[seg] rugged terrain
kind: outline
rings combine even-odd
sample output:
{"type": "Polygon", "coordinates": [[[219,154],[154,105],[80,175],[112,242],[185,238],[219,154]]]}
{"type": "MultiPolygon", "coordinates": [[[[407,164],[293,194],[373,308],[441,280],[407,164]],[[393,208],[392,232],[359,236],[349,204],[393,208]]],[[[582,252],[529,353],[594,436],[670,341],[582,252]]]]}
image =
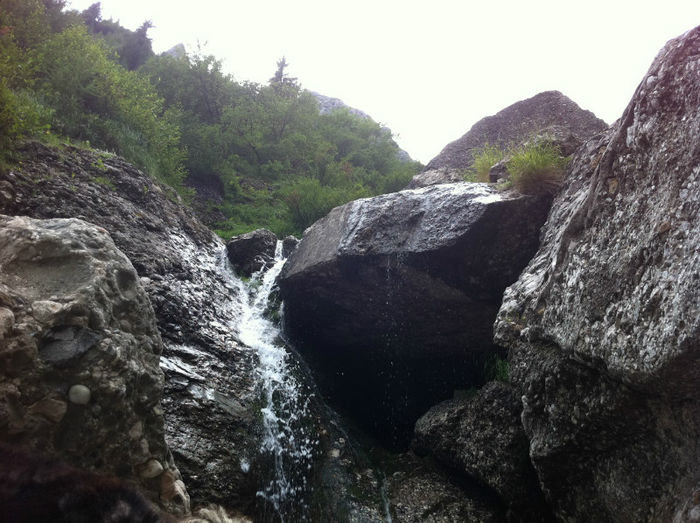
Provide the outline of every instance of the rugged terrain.
{"type": "MultiPolygon", "coordinates": [[[[289,329],[321,384],[317,390],[295,352],[289,355],[314,414],[300,422],[319,437],[313,465],[304,473],[309,482],[291,519],[358,521],[668,521],[697,522],[700,509],[700,148],[700,34],[700,27],[668,43],[654,61],[620,120],[606,130],[591,114],[582,119],[580,140],[561,189],[553,200],[497,192],[486,185],[462,183],[409,190],[339,206],[308,230],[279,280],[289,329]],[[506,372],[492,373],[484,354],[506,355],[506,372]],[[388,452],[354,425],[360,426],[404,452],[388,452]],[[347,418],[333,413],[320,398],[327,390],[347,418]]],[[[188,491],[194,503],[216,501],[265,521],[281,520],[256,494],[275,468],[260,452],[262,433],[258,356],[239,340],[241,281],[231,275],[223,243],[196,220],[176,195],[118,157],[97,151],[24,143],[15,164],[0,171],[0,341],[0,440],[126,478],[173,511],[186,509],[188,491]]],[[[531,132],[553,124],[539,119],[532,100],[558,114],[582,113],[560,94],[549,92],[506,109],[511,117],[484,119],[482,135],[495,142],[521,129],[531,132]]],[[[468,147],[454,145],[434,167],[468,161],[468,147]]],[[[255,262],[269,263],[269,252],[255,262]]]]}

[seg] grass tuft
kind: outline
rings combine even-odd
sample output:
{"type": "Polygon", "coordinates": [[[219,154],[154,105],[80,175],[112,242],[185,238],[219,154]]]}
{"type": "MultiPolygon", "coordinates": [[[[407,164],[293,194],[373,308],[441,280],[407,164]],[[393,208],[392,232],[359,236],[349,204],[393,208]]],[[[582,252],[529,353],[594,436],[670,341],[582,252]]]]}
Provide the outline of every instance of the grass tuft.
{"type": "Polygon", "coordinates": [[[523,194],[537,195],[542,194],[553,194],[557,191],[561,184],[566,167],[568,163],[568,159],[561,156],[559,149],[553,144],[546,142],[536,144],[524,145],[513,151],[507,165],[510,180],[514,188],[523,194]]]}
{"type": "Polygon", "coordinates": [[[489,182],[489,172],[492,166],[493,166],[503,159],[505,155],[504,151],[496,146],[487,143],[472,152],[473,162],[470,171],[465,178],[468,181],[483,182],[489,182]]]}

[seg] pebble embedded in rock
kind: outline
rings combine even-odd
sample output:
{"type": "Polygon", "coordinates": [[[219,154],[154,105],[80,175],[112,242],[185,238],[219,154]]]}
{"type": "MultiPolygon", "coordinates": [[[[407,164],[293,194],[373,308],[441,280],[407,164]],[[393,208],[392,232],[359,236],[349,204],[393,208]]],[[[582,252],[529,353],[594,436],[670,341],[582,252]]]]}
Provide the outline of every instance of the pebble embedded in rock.
{"type": "Polygon", "coordinates": [[[91,398],[91,393],[90,389],[86,386],[79,384],[71,386],[68,394],[70,402],[74,404],[81,405],[87,405],[91,398]]]}
{"type": "Polygon", "coordinates": [[[154,459],[150,459],[145,465],[140,473],[141,477],[146,479],[150,479],[154,478],[158,476],[162,473],[164,469],[162,465],[158,460],[154,459]]]}

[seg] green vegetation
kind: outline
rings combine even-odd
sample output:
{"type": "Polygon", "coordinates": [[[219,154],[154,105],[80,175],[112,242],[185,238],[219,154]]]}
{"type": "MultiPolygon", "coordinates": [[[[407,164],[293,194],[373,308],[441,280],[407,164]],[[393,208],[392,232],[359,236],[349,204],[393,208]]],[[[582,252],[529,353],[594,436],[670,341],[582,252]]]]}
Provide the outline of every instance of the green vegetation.
{"type": "Polygon", "coordinates": [[[523,194],[553,194],[560,186],[569,159],[562,157],[558,148],[550,142],[542,141],[529,145],[524,145],[512,152],[507,167],[513,187],[523,194]]]}
{"type": "Polygon", "coordinates": [[[487,381],[496,381],[509,382],[509,365],[508,361],[494,354],[487,359],[484,366],[484,375],[487,381]]]}
{"type": "Polygon", "coordinates": [[[492,166],[493,166],[504,158],[505,152],[496,146],[487,143],[472,152],[473,161],[472,166],[465,178],[467,181],[478,182],[489,182],[489,172],[492,166]]]}
{"type": "Polygon", "coordinates": [[[465,180],[473,182],[488,182],[490,168],[505,158],[507,171],[509,175],[508,179],[500,182],[498,188],[503,190],[513,188],[524,194],[554,194],[560,185],[569,160],[561,155],[559,148],[546,138],[534,138],[519,146],[503,149],[487,144],[473,152],[473,163],[471,169],[465,174],[465,180]]]}
{"type": "Polygon", "coordinates": [[[94,4],[83,12],[66,11],[64,0],[2,0],[0,7],[0,156],[9,157],[12,146],[25,137],[52,143],[69,140],[119,154],[187,197],[190,192],[185,184],[215,192],[216,200],[198,204],[213,207],[224,219],[213,226],[225,237],[264,226],[279,234],[298,233],[335,206],[356,198],[396,190],[404,186],[421,167],[417,162],[401,162],[391,133],[376,123],[343,110],[321,115],[315,98],[286,73],[288,63],[282,58],[268,85],[237,81],[223,72],[221,62],[212,56],[154,56],[148,36],[149,21],[133,32],[114,21],[101,19],[100,4],[94,4]]]}

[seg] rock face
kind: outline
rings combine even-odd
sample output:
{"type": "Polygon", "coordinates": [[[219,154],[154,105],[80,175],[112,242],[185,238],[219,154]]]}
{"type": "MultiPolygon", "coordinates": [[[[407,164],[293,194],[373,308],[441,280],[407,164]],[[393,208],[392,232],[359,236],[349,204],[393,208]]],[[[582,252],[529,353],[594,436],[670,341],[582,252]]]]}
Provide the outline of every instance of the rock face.
{"type": "Polygon", "coordinates": [[[399,192],[353,202],[337,208],[310,228],[280,274],[280,291],[285,303],[286,331],[318,370],[321,382],[337,401],[361,419],[364,426],[391,443],[408,438],[416,419],[431,405],[452,395],[453,388],[460,388],[481,378],[476,364],[484,353],[493,351],[491,327],[503,291],[516,277],[538,247],[538,231],[547,211],[547,200],[499,193],[483,184],[460,183],[399,192]]]}
{"type": "Polygon", "coordinates": [[[506,292],[495,328],[497,342],[511,347],[511,374],[523,397],[523,424],[530,441],[530,454],[543,488],[559,519],[566,521],[691,521],[697,518],[700,480],[700,244],[700,61],[700,27],[667,44],[652,65],[619,122],[603,135],[588,142],[575,156],[570,173],[544,227],[542,247],[517,282],[506,292]]]}
{"type": "MultiPolygon", "coordinates": [[[[256,355],[238,342],[231,325],[238,320],[237,290],[226,267],[223,243],[188,213],[176,196],[118,157],[74,148],[55,149],[28,142],[20,152],[23,156],[22,165],[0,173],[0,213],[40,218],[79,217],[107,229],[117,246],[132,262],[151,301],[164,344],[161,365],[166,377],[162,406],[165,412],[166,437],[194,503],[216,502],[246,512],[251,512],[262,473],[256,458],[259,448],[258,416],[259,396],[255,381],[256,355]]],[[[0,309],[0,330],[9,322],[8,315],[0,309]]],[[[82,343],[89,343],[89,336],[78,334],[82,343]]]]}
{"type": "Polygon", "coordinates": [[[188,511],[189,500],[164,438],[164,422],[162,400],[164,375],[159,367],[159,356],[163,348],[152,307],[131,263],[116,247],[105,230],[77,219],[33,220],[28,218],[0,216],[0,316],[2,323],[0,338],[0,439],[42,453],[48,453],[88,469],[95,469],[138,482],[153,500],[188,511]]]}
{"type": "Polygon", "coordinates": [[[465,135],[446,146],[441,153],[429,162],[422,173],[415,176],[408,187],[413,188],[435,184],[451,182],[456,177],[462,178],[465,169],[472,165],[472,152],[488,143],[501,147],[522,143],[535,135],[547,135],[564,146],[564,155],[570,154],[585,140],[606,128],[606,124],[591,112],[581,109],[578,105],[558,91],[547,91],[509,106],[498,113],[480,120],[465,135]]]}
{"type": "Polygon", "coordinates": [[[277,238],[274,233],[266,229],[257,229],[257,230],[234,237],[226,244],[227,256],[233,267],[240,274],[249,277],[254,273],[265,267],[269,267],[274,261],[277,238]]]}
{"type": "Polygon", "coordinates": [[[538,481],[529,459],[529,444],[520,421],[522,406],[512,387],[502,382],[490,382],[472,396],[448,400],[433,407],[417,421],[413,446],[418,452],[429,453],[446,466],[461,471],[497,492],[507,505],[516,511],[518,515],[528,521],[542,520],[546,511],[543,497],[538,485],[538,481]]]}

